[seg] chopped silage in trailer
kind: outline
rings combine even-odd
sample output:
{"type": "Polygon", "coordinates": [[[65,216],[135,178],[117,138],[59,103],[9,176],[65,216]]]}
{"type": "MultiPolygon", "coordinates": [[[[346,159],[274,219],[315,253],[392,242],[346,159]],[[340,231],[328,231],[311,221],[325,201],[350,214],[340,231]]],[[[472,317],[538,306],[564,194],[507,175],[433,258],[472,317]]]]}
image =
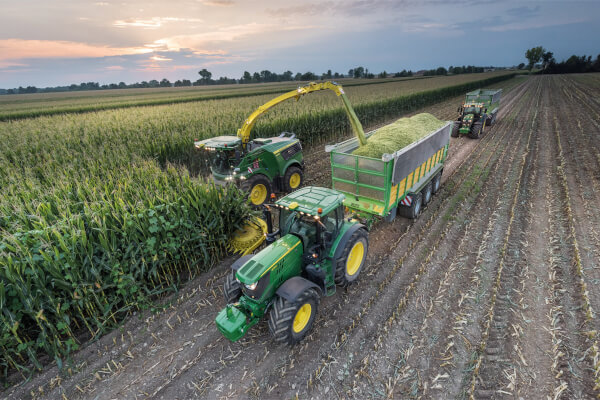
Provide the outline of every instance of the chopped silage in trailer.
{"type": "Polygon", "coordinates": [[[421,113],[408,118],[402,118],[394,122],[379,129],[367,139],[367,144],[358,148],[352,152],[352,154],[374,158],[381,158],[383,154],[390,154],[411,144],[426,136],[430,133],[442,127],[447,122],[438,120],[436,117],[428,113],[421,113]]]}

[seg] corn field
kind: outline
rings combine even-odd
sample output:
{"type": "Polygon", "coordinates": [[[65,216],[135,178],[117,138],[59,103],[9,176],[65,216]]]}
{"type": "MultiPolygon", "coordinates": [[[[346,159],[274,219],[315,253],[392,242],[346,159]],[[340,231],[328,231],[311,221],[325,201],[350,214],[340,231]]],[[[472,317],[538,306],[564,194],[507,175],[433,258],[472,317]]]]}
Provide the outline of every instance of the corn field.
{"type": "MultiPolygon", "coordinates": [[[[224,134],[234,134],[248,114],[274,95],[260,95],[147,107],[122,108],[94,113],[64,114],[0,123],[0,308],[0,367],[4,376],[14,369],[26,374],[53,359],[60,366],[83,341],[97,337],[113,328],[133,312],[155,306],[153,302],[161,294],[176,290],[182,281],[200,271],[206,271],[226,254],[225,243],[231,234],[251,212],[242,193],[234,188],[216,187],[196,178],[200,166],[192,147],[193,140],[224,134]]],[[[473,89],[511,78],[513,74],[480,75],[427,79],[350,87],[347,91],[364,126],[369,126],[473,89]]],[[[299,104],[286,103],[265,115],[254,128],[257,136],[276,135],[283,131],[294,131],[306,146],[344,135],[349,131],[349,122],[335,95],[322,93],[303,98],[299,104]]]]}

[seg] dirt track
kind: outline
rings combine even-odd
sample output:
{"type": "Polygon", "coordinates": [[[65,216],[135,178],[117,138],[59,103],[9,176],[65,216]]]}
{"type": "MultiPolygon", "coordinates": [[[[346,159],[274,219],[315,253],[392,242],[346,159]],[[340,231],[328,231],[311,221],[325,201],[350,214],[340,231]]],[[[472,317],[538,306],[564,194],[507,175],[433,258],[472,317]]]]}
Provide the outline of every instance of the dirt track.
{"type": "MultiPolygon", "coordinates": [[[[441,190],[415,223],[399,218],[392,223],[378,223],[371,232],[368,264],[357,284],[322,300],[314,330],[303,342],[292,348],[273,344],[265,321],[256,326],[239,343],[230,343],[219,334],[212,320],[224,304],[220,289],[230,261],[188,283],[170,308],[159,314],[133,318],[120,329],[81,349],[71,377],[61,379],[55,366],[23,385],[0,394],[11,398],[123,399],[148,398],[166,399],[205,398],[402,398],[413,397],[438,398],[546,398],[591,398],[599,393],[594,384],[600,370],[597,333],[600,323],[592,310],[600,310],[600,212],[600,169],[598,91],[568,77],[555,76],[516,79],[506,84],[499,120],[480,140],[452,139],[441,190]]],[[[330,166],[321,147],[307,155],[307,184],[330,185],[330,166]]],[[[459,99],[453,99],[424,110],[444,119],[453,119],[459,99]]]]}

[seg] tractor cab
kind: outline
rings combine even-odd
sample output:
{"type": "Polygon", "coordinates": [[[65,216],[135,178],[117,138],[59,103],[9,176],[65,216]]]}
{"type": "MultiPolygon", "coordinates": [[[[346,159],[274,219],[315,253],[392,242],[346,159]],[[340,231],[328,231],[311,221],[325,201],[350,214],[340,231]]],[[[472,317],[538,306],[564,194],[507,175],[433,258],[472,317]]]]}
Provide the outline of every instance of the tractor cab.
{"type": "Polygon", "coordinates": [[[279,209],[279,234],[283,236],[290,234],[297,236],[302,241],[305,255],[305,262],[312,263],[320,261],[332,244],[334,238],[336,238],[344,222],[344,208],[343,204],[344,196],[338,192],[326,188],[306,187],[286,196],[275,203],[275,207],[279,209]]]}
{"type": "Polygon", "coordinates": [[[217,181],[227,181],[227,178],[232,175],[236,165],[240,162],[242,155],[241,139],[236,136],[220,136],[195,142],[195,148],[203,151],[204,157],[217,181]]]}

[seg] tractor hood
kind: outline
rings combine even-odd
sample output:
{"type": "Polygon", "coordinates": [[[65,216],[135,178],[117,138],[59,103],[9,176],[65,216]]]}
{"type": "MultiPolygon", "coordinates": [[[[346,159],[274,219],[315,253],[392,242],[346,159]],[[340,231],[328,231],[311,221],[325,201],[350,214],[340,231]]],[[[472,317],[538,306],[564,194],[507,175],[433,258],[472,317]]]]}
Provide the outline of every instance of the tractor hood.
{"type": "Polygon", "coordinates": [[[242,284],[251,285],[259,281],[261,277],[274,268],[282,261],[285,261],[285,257],[289,255],[295,257],[300,258],[303,252],[303,248],[301,240],[296,236],[291,234],[287,234],[259,252],[241,267],[237,270],[236,277],[242,284]]]}
{"type": "Polygon", "coordinates": [[[220,136],[194,142],[194,144],[197,149],[201,149],[204,148],[209,151],[218,148],[233,148],[241,144],[241,139],[236,136],[220,136]]]}

